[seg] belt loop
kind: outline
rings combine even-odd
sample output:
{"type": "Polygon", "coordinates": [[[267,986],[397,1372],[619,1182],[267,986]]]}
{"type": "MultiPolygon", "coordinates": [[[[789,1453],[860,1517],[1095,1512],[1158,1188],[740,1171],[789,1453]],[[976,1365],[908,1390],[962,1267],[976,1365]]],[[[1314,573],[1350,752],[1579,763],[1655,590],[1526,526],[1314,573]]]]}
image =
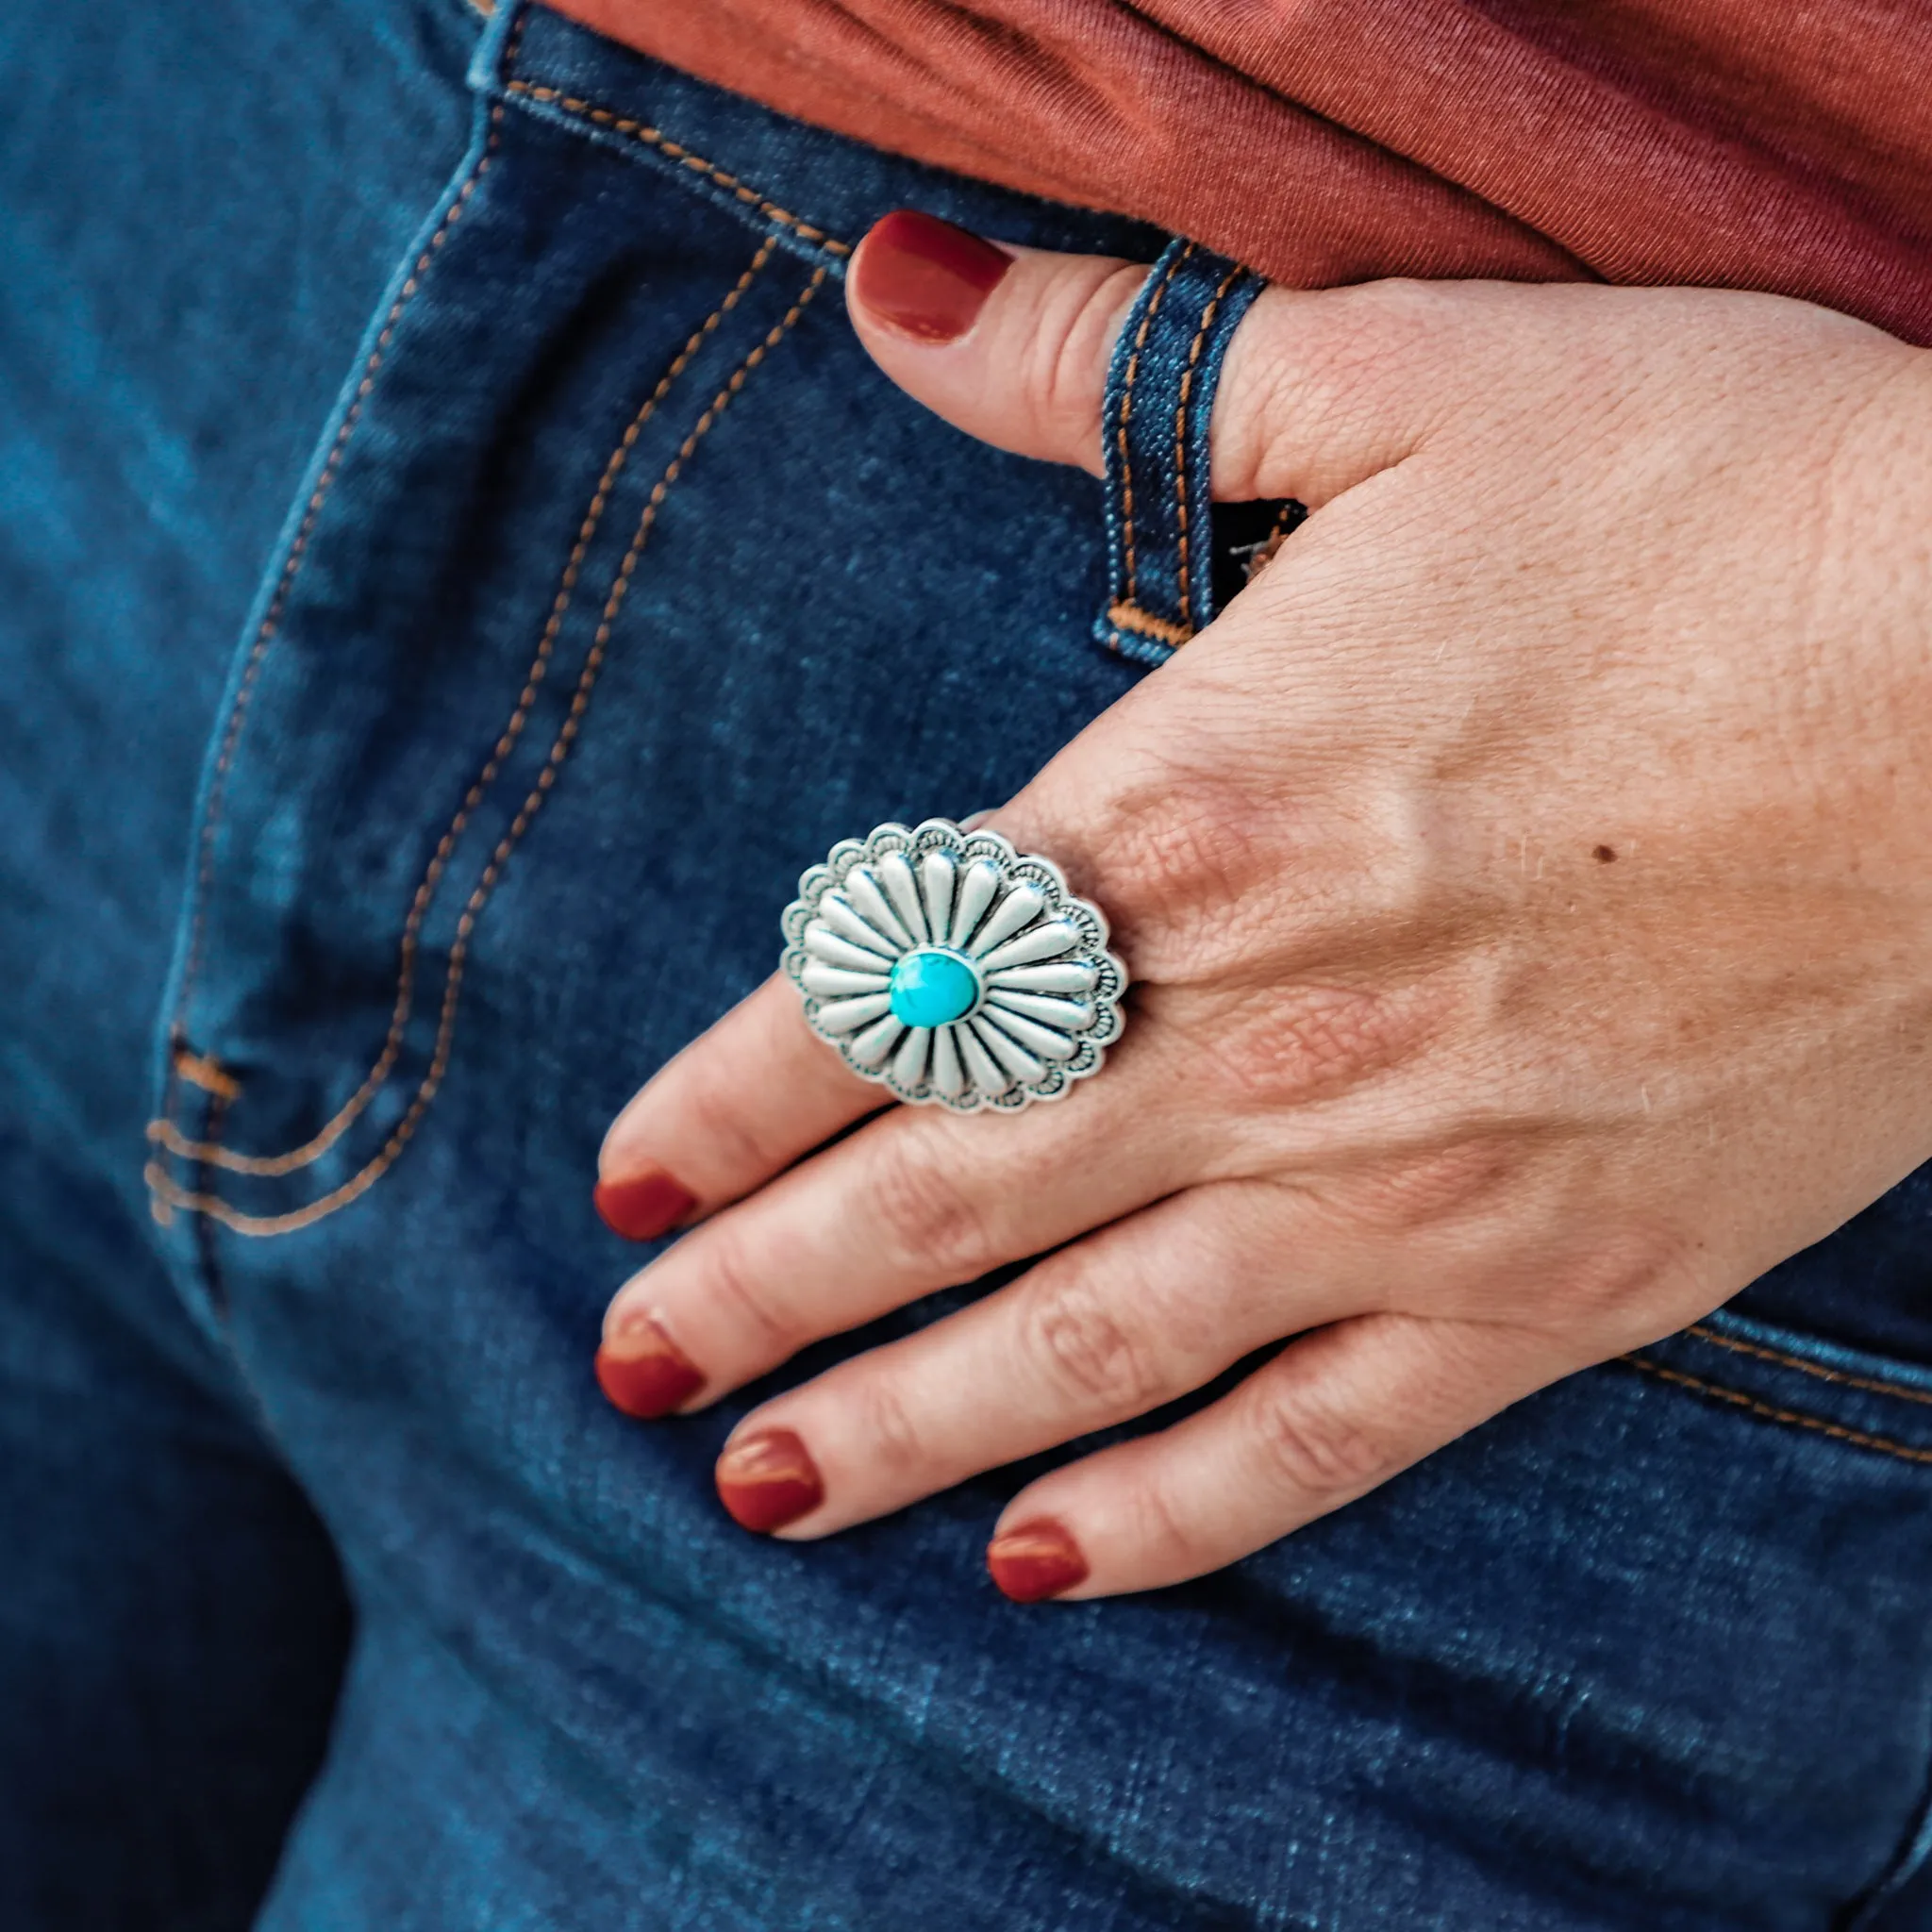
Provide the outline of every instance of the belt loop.
{"type": "Polygon", "coordinates": [[[1265,284],[1257,275],[1189,241],[1172,242],[1151,272],[1116,344],[1103,408],[1110,576],[1108,602],[1095,625],[1095,638],[1120,655],[1157,665],[1210,621],[1215,611],[1208,431],[1222,361],[1236,326],[1265,284]]]}

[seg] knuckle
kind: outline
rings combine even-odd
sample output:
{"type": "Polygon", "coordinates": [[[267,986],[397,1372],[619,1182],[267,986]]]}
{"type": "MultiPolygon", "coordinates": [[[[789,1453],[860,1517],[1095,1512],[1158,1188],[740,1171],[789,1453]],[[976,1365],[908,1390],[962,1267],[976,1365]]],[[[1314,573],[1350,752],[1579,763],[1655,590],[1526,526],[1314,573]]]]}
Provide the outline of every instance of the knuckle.
{"type": "Polygon", "coordinates": [[[1054,279],[1034,325],[1032,377],[1035,406],[1045,419],[1065,425],[1070,435],[1098,446],[1103,386],[1116,327],[1147,275],[1145,265],[1129,263],[1090,279],[1084,272],[1054,279]]]}
{"type": "Polygon", "coordinates": [[[1055,1392],[1087,1407],[1120,1413],[1136,1413],[1155,1403],[1165,1390],[1154,1349],[1117,1312],[1113,1300],[1091,1280],[1077,1274],[1051,1275],[1028,1297],[1024,1340],[1031,1358],[1041,1365],[1055,1392]]]}
{"type": "Polygon", "coordinates": [[[1390,422],[1394,395],[1410,404],[1419,386],[1402,373],[1452,366],[1450,343],[1466,336],[1465,310],[1425,281],[1391,278],[1295,298],[1293,308],[1264,297],[1233,340],[1223,392],[1241,395],[1244,408],[1216,411],[1216,475],[1243,493],[1267,496],[1310,490],[1326,497],[1336,480],[1309,452],[1309,425],[1375,437],[1377,425],[1390,422]]]}
{"type": "Polygon", "coordinates": [[[1388,393],[1391,368],[1437,367],[1442,362],[1448,337],[1462,333],[1458,325],[1465,310],[1435,285],[1418,278],[1391,277],[1338,291],[1328,309],[1338,325],[1319,332],[1311,344],[1318,378],[1330,392],[1342,400],[1360,399],[1366,415],[1370,399],[1388,393]]]}
{"type": "Polygon", "coordinates": [[[1198,1516],[1174,1495],[1158,1473],[1136,1489],[1129,1507],[1134,1544],[1159,1574],[1176,1577],[1193,1574],[1212,1560],[1212,1554],[1198,1533],[1198,1516]]]}
{"type": "Polygon", "coordinates": [[[1136,897],[1157,908],[1189,905],[1205,894],[1224,897],[1241,889],[1260,867],[1251,828],[1253,816],[1246,791],[1233,782],[1207,774],[1165,774],[1143,790],[1116,800],[1104,835],[1108,865],[1133,887],[1136,897]]]}
{"type": "Polygon", "coordinates": [[[854,1401],[858,1439],[865,1443],[867,1461],[878,1471],[897,1475],[910,1475],[925,1468],[929,1454],[911,1408],[895,1380],[885,1374],[868,1374],[858,1385],[854,1401]]]}
{"type": "Polygon", "coordinates": [[[1681,1290],[1687,1299],[1695,1299],[1706,1279],[1706,1258],[1694,1238],[1668,1226],[1635,1224],[1597,1230],[1589,1249],[1573,1254],[1563,1273],[1561,1301],[1566,1323],[1612,1330],[1661,1303],[1674,1303],[1681,1290]]]}
{"type": "Polygon", "coordinates": [[[1237,909],[1258,883],[1281,872],[1281,856],[1258,834],[1252,792],[1230,777],[1168,769],[1115,797],[1094,841],[1093,859],[1110,904],[1125,929],[1157,952],[1162,978],[1207,972],[1239,950],[1244,920],[1237,909]]]}
{"type": "MultiPolygon", "coordinates": [[[[1464,312],[1467,306],[1438,284],[1418,276],[1393,276],[1351,286],[1347,291],[1352,310],[1415,347],[1439,340],[1454,318],[1464,312]]],[[[1370,351],[1366,358],[1373,364],[1375,353],[1370,351]]]]}
{"type": "Polygon", "coordinates": [[[666,1142],[705,1149],[711,1167],[737,1178],[765,1174],[780,1159],[755,1126],[757,1113],[747,1113],[741,1087],[721,1064],[714,1072],[708,1064],[703,1069],[693,1066],[671,1097],[671,1115],[677,1124],[666,1142]]]}
{"type": "Polygon", "coordinates": [[[751,1339],[752,1350],[760,1359],[782,1360],[793,1353],[807,1338],[794,1313],[765,1284],[738,1236],[732,1232],[724,1220],[702,1231],[701,1266],[697,1291],[699,1297],[720,1311],[728,1328],[751,1339]]]}
{"type": "Polygon", "coordinates": [[[1404,1157],[1400,1161],[1358,1175],[1349,1190],[1349,1203],[1362,1222],[1381,1232],[1408,1233],[1485,1213],[1505,1199],[1524,1167],[1524,1151],[1502,1136],[1487,1135],[1404,1157]]]}
{"type": "Polygon", "coordinates": [[[1381,1437],[1357,1418],[1325,1407],[1309,1388],[1293,1387],[1270,1391],[1259,1398],[1249,1422],[1267,1478],[1291,1496],[1328,1496],[1353,1492],[1374,1484],[1393,1466],[1393,1459],[1381,1437]]]}
{"type": "Polygon", "coordinates": [[[865,1206],[891,1256],[918,1266],[921,1273],[935,1271],[952,1280],[971,1280],[1002,1257],[992,1253],[987,1209],[962,1186],[953,1170],[952,1159],[916,1134],[888,1132],[881,1141],[864,1189],[865,1206]]]}
{"type": "Polygon", "coordinates": [[[1414,1008],[1391,992],[1329,985],[1306,985],[1295,989],[1270,988],[1248,1001],[1248,1010],[1217,1031],[1215,1050],[1224,1080],[1242,1101],[1264,1108],[1295,1106],[1349,1089],[1407,1058],[1419,1044],[1424,1029],[1414,1008]]]}

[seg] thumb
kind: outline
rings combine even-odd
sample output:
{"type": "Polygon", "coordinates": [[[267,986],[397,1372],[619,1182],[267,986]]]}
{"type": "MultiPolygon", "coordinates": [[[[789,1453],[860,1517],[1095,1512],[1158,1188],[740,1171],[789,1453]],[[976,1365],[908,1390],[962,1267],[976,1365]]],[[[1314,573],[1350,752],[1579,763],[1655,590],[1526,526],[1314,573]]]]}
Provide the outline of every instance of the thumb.
{"type": "MultiPolygon", "coordinates": [[[[1113,349],[1147,275],[1147,266],[1099,256],[1057,253],[992,242],[923,212],[901,209],[879,220],[858,245],[847,277],[847,308],[863,344],[891,380],[957,427],[1006,450],[1101,472],[1103,404],[1113,349]]],[[[1313,508],[1412,454],[1449,407],[1444,347],[1456,304],[1451,288],[1387,281],[1328,291],[1266,290],[1235,334],[1222,373],[1210,433],[1214,495],[1226,500],[1295,497],[1313,508]]]]}

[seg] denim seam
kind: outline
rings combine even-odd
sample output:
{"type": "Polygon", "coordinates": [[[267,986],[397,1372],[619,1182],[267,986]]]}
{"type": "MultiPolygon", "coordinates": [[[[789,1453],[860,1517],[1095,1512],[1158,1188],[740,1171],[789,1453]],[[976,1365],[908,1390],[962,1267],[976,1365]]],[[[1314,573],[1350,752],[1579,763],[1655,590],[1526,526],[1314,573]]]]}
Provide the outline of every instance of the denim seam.
{"type": "Polygon", "coordinates": [[[1174,418],[1177,533],[1177,573],[1182,627],[1189,637],[1197,629],[1189,570],[1189,517],[1186,453],[1190,428],[1189,403],[1201,352],[1224,297],[1245,271],[1239,264],[1230,269],[1203,308],[1180,380],[1174,418]]]}
{"type": "Polygon", "coordinates": [[[1804,1428],[1844,1442],[1922,1466],[1932,1466],[1932,1449],[1914,1446],[1811,1415],[1767,1403],[1748,1394],[1668,1367],[1633,1352],[1620,1359],[1644,1374],[1769,1421],[1804,1428]]]}
{"type": "Polygon", "coordinates": [[[1826,1367],[1795,1355],[1725,1336],[1700,1323],[1683,1332],[1711,1345],[1743,1356],[1788,1367],[1834,1385],[1898,1398],[1932,1407],[1932,1392],[1888,1381],[1867,1377],[1826,1367]]]}
{"type": "MultiPolygon", "coordinates": [[[[325,503],[332,488],[403,313],[423,285],[427,270],[492,163],[500,143],[503,109],[492,109],[489,138],[477,161],[413,265],[388,313],[307,504],[244,666],[213,769],[200,833],[191,930],[184,967],[170,1025],[170,1072],[219,1095],[233,1080],[212,1058],[189,1049],[185,1022],[202,961],[217,838],[223,819],[226,783],[256,689],[325,503]]],[[[176,1089],[172,1079],[158,1113],[162,1119],[173,1120],[176,1089]]]]}
{"type": "Polygon", "coordinates": [[[1195,250],[1191,242],[1174,256],[1159,285],[1155,289],[1144,310],[1123,377],[1122,409],[1115,438],[1122,463],[1122,508],[1125,574],[1125,596],[1120,603],[1138,615],[1152,616],[1140,611],[1138,597],[1138,567],[1130,427],[1135,400],[1135,386],[1141,357],[1159,308],[1177,274],[1195,250]]]}
{"type": "MultiPolygon", "coordinates": [[[[508,94],[525,97],[623,135],[657,152],[730,192],[736,199],[837,257],[851,255],[852,245],[776,204],[743,182],[741,178],[701,157],[651,125],[547,85],[513,78],[504,82],[508,94]]],[[[514,57],[514,49],[505,62],[507,68],[514,57]]]]}
{"type": "Polygon", "coordinates": [[[200,1141],[184,1136],[171,1120],[151,1123],[149,1137],[175,1156],[252,1176],[277,1177],[309,1165],[334,1145],[386,1084],[399,1058],[411,1012],[421,929],[457,844],[523,733],[546,675],[589,549],[599,528],[612,491],[641,431],[724,316],[734,308],[774,253],[776,241],[767,238],[732,288],[689,339],[626,427],[607,462],[582,521],[515,708],[438,844],[412,898],[401,938],[397,990],[384,1047],[358,1089],[316,1134],[297,1148],[277,1156],[248,1156],[226,1149],[210,1128],[200,1141]]]}
{"type": "Polygon", "coordinates": [[[751,373],[791,330],[830,273],[821,265],[782,319],[752,349],[699,417],[652,491],[609,593],[567,715],[530,792],[496,848],[458,920],[447,971],[444,998],[431,1062],[406,1112],[376,1155],[347,1181],[303,1208],[274,1215],[245,1214],[216,1194],[182,1189],[154,1162],[149,1162],[149,1180],[158,1199],[170,1208],[206,1214],[240,1235],[272,1238],[308,1227],[361,1197],[387,1173],[410,1140],[440,1090],[448,1066],[467,951],[475,924],[510,855],[541,809],[580,730],[621,608],[646,541],[662,505],[700,441],[716,423],[751,373]]]}

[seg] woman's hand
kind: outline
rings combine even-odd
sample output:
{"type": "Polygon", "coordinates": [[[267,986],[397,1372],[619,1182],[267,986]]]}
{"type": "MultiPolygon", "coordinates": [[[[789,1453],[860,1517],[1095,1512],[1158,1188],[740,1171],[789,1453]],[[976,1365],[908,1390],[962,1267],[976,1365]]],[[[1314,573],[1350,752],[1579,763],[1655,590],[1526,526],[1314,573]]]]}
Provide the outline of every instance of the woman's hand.
{"type": "MultiPolygon", "coordinates": [[[[1217,494],[1303,499],[1314,515],[1224,617],[1073,741],[992,823],[1106,908],[1135,979],[1129,1028],[1103,1074],[1061,1103],[1004,1118],[897,1108],[815,1154],[881,1099],[807,1029],[789,983],[770,982],[657,1075],[613,1126],[602,1155],[603,1199],[640,1233],[701,1222],[614,1299],[599,1373],[633,1413],[698,1408],[820,1339],[1008,1261],[1048,1256],[988,1298],[782,1394],[742,1421],[720,1460],[720,1491],[741,1523],[818,1537],[1183,1395],[1268,1343],[1288,1345],[1189,1420],[1056,1469],[1013,1500],[989,1555],[1009,1594],[1087,1596],[1161,1586],[1224,1565],[1361,1493],[1534,1389],[1683,1325],[1847,1217],[1932,1153],[1932,374],[1925,355],[1840,316],[1780,299],[1711,291],[1390,284],[1262,296],[1229,351],[1213,432],[1217,494]]],[[[1096,470],[1108,352],[1143,271],[1095,258],[936,251],[922,221],[891,217],[858,254],[849,300],[861,337],[891,378],[960,428],[1013,450],[1096,470]]]]}

